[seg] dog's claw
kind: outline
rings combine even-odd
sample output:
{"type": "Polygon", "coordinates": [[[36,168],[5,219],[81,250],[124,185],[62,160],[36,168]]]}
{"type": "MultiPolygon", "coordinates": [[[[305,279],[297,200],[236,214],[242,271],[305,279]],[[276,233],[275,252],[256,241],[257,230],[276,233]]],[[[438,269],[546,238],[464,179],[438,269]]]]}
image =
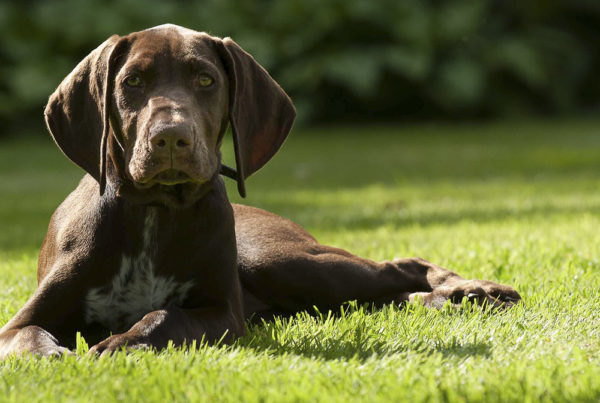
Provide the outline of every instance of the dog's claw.
{"type": "Polygon", "coordinates": [[[103,358],[101,357],[109,356],[118,351],[124,351],[128,353],[134,350],[140,350],[153,348],[151,345],[145,338],[125,333],[126,334],[119,334],[113,335],[95,345],[88,350],[88,355],[103,358]]]}
{"type": "Polygon", "coordinates": [[[494,309],[505,309],[515,305],[522,301],[518,294],[513,288],[483,280],[462,280],[453,284],[443,285],[436,288],[430,292],[419,292],[413,293],[403,297],[410,302],[422,301],[425,306],[436,308],[442,308],[446,301],[451,301],[454,307],[460,307],[461,303],[465,298],[473,304],[484,306],[488,306],[494,309]],[[511,294],[510,298],[507,294],[511,294]]]}

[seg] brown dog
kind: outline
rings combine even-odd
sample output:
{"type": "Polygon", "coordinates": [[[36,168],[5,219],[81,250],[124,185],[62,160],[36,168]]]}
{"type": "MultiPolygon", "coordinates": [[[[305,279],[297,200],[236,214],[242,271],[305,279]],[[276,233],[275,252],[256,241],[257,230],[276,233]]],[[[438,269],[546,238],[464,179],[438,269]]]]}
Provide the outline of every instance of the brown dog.
{"type": "Polygon", "coordinates": [[[316,306],[326,310],[349,300],[380,303],[411,301],[418,295],[427,306],[441,306],[447,299],[458,303],[463,297],[496,305],[510,306],[521,298],[513,288],[486,281],[468,280],[420,259],[405,259],[378,263],[355,256],[343,250],[321,245],[298,225],[260,209],[229,204],[220,172],[236,176],[240,193],[245,195],[244,179],[263,166],[277,152],[292,126],[296,111],[287,95],[257,62],[230,39],[221,39],[172,25],[164,25],[122,37],[112,36],[83,60],[50,97],[45,113],[48,128],[61,150],[88,173],[54,213],[38,259],[38,289],[21,310],[0,330],[0,357],[25,352],[46,355],[62,354],[73,344],[77,330],[93,345],[91,352],[105,354],[121,348],[164,347],[171,339],[177,346],[204,338],[210,341],[243,334],[245,319],[291,313],[316,306]],[[219,147],[229,123],[233,129],[237,172],[221,166],[219,147]]]}

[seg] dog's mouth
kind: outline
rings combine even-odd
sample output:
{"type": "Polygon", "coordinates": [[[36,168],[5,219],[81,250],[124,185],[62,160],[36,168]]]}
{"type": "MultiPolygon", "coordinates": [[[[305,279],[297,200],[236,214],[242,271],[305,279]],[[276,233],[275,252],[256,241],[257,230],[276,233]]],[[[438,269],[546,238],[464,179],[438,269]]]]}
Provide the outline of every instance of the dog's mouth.
{"type": "Polygon", "coordinates": [[[175,169],[168,169],[142,180],[133,180],[129,182],[133,187],[125,187],[120,190],[122,195],[126,195],[131,200],[136,200],[141,203],[156,203],[176,208],[181,208],[188,207],[201,198],[212,188],[211,181],[200,181],[193,178],[187,173],[181,170],[175,169]]]}
{"type": "Polygon", "coordinates": [[[156,185],[160,185],[160,187],[181,185],[183,184],[195,182],[186,172],[180,170],[174,169],[169,169],[159,173],[152,177],[146,180],[134,182],[135,186],[140,189],[146,189],[152,187],[156,185]]]}
{"type": "Polygon", "coordinates": [[[191,182],[192,180],[188,174],[182,171],[174,169],[170,169],[157,174],[153,179],[153,181],[161,185],[165,185],[170,186],[191,182]]]}

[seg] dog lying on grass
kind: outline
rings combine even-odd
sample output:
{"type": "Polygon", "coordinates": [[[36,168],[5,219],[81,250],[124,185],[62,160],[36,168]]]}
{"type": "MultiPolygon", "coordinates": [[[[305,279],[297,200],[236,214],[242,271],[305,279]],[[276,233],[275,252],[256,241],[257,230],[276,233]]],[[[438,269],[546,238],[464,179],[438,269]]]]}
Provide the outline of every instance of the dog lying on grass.
{"type": "Polygon", "coordinates": [[[333,309],[347,301],[384,303],[420,300],[427,306],[440,307],[449,300],[458,304],[463,298],[496,306],[510,306],[521,299],[513,288],[488,281],[470,280],[418,258],[375,262],[320,244],[299,225],[261,209],[229,203],[221,174],[235,178],[241,196],[245,195],[245,179],[269,161],[289,134],[296,112],[287,94],[250,55],[229,38],[222,39],[173,25],[164,25],[121,37],[114,35],[89,54],[64,80],[50,97],[45,113],[48,129],[62,152],[88,173],[53,214],[39,257],[37,290],[24,306],[0,331],[0,357],[27,352],[46,356],[69,353],[78,331],[93,345],[89,353],[106,355],[123,348],[165,347],[171,340],[176,346],[202,339],[211,341],[243,335],[247,318],[288,314],[312,308],[333,309]],[[236,169],[221,165],[220,144],[229,125],[233,131],[236,169]]]}

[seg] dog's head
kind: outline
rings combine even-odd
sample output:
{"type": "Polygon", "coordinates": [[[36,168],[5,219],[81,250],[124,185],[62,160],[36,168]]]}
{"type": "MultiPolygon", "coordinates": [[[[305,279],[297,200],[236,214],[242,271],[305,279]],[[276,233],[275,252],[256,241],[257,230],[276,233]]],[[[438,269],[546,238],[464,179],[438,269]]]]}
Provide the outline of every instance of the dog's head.
{"type": "Polygon", "coordinates": [[[276,153],[290,130],[295,116],[295,110],[288,96],[257,62],[229,38],[222,39],[173,25],[164,25],[121,37],[112,36],[86,57],[63,81],[50,97],[45,113],[48,128],[59,148],[74,162],[99,181],[101,194],[108,181],[118,194],[176,207],[191,205],[202,193],[203,186],[217,176],[220,166],[220,145],[227,126],[231,124],[234,140],[239,194],[245,196],[244,180],[261,167],[276,153]]]}

